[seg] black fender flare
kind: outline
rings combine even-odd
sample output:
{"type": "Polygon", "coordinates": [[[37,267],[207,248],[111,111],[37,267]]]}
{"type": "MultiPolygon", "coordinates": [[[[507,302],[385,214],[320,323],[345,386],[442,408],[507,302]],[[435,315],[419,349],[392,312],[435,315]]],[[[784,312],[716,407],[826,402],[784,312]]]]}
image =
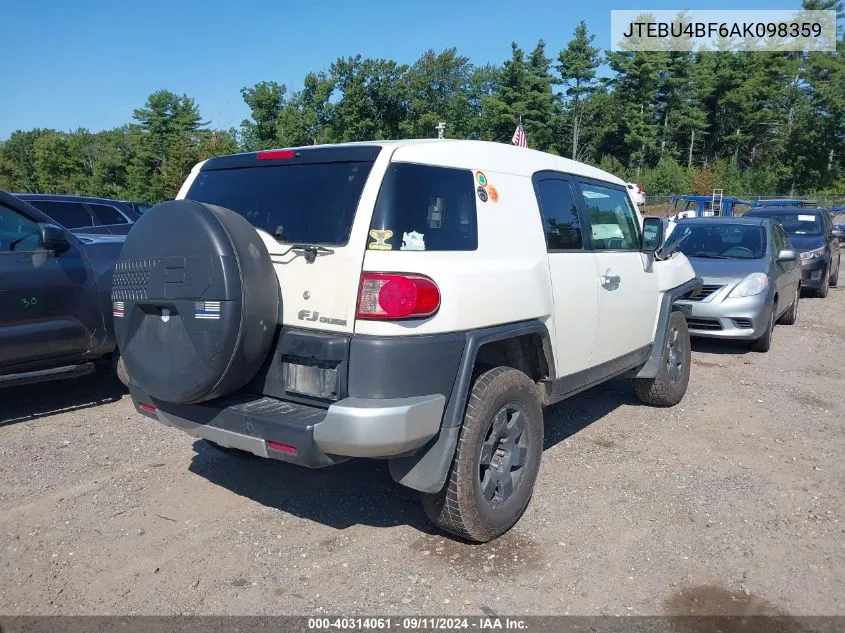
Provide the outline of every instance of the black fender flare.
{"type": "Polygon", "coordinates": [[[445,409],[439,434],[412,455],[389,459],[389,470],[394,480],[407,487],[428,493],[434,493],[440,490],[445,483],[454,455],[459,437],[467,400],[472,384],[474,367],[479,348],[485,344],[531,334],[538,334],[541,338],[544,356],[551,376],[555,375],[551,338],[545,324],[538,320],[532,320],[466,332],[464,351],[458,369],[454,387],[445,409]]]}
{"type": "Polygon", "coordinates": [[[698,277],[694,278],[678,286],[667,291],[663,295],[655,331],[655,336],[646,362],[636,374],[635,378],[655,378],[658,372],[668,331],[669,320],[675,301],[686,297],[700,289],[703,280],[698,277]]]}

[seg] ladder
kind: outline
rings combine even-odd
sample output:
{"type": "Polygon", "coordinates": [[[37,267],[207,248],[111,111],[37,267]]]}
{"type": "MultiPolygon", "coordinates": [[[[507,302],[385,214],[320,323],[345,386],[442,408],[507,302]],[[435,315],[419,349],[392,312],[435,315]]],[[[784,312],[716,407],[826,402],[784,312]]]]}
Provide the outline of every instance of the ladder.
{"type": "Polygon", "coordinates": [[[722,203],[723,199],[723,189],[714,189],[712,194],[711,203],[711,210],[714,216],[722,216],[723,207],[722,203]]]}

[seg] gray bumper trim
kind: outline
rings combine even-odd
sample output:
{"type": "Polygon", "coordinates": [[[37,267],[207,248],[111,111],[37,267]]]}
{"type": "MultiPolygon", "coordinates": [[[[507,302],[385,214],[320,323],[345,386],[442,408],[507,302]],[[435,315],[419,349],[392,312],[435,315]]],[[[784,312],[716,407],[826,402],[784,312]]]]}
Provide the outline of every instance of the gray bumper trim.
{"type": "Polygon", "coordinates": [[[433,395],[395,399],[377,399],[347,398],[331,405],[325,419],[314,427],[314,442],[326,453],[355,457],[382,457],[398,455],[421,446],[437,434],[440,427],[446,400],[445,395],[433,395]]]}
{"type": "Polygon", "coordinates": [[[215,427],[204,424],[194,423],[162,412],[158,416],[158,420],[172,427],[177,428],[194,437],[208,440],[216,444],[249,452],[261,457],[268,457],[266,442],[262,439],[241,434],[236,432],[215,427]]]}

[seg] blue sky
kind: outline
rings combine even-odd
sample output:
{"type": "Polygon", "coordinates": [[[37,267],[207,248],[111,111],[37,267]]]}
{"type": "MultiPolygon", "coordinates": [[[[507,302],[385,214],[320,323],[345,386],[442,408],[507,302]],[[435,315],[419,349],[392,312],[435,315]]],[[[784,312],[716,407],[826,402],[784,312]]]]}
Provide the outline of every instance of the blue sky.
{"type": "MultiPolygon", "coordinates": [[[[360,54],[411,63],[427,48],[438,50],[453,46],[476,63],[500,63],[509,56],[511,40],[529,50],[542,37],[552,58],[564,47],[579,19],[585,19],[600,48],[609,48],[610,9],[683,9],[672,0],[625,1],[581,0],[577,2],[525,0],[521,2],[438,0],[407,2],[403,0],[265,0],[257,3],[251,0],[80,0],[73,2],[34,0],[0,0],[4,30],[0,139],[7,138],[12,130],[47,127],[64,130],[86,127],[95,131],[124,124],[152,91],[166,89],[195,98],[205,119],[222,128],[237,126],[249,113],[241,98],[239,88],[264,80],[276,80],[296,91],[309,70],[326,70],[337,57],[360,54]]],[[[794,0],[745,0],[741,6],[729,0],[711,0],[691,8],[724,9],[793,9],[801,3],[794,0]]]]}

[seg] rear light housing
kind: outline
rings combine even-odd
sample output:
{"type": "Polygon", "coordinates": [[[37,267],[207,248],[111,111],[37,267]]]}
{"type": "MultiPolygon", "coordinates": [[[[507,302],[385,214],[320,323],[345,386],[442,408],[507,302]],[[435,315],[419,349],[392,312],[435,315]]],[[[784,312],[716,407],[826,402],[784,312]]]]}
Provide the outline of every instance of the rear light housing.
{"type": "Polygon", "coordinates": [[[292,150],[268,150],[258,152],[257,157],[258,160],[285,160],[295,158],[295,152],[292,150]]]}
{"type": "Polygon", "coordinates": [[[393,320],[431,317],[439,310],[441,298],[439,288],[433,280],[423,275],[399,273],[374,273],[364,272],[361,277],[356,317],[360,319],[393,320]]]}

